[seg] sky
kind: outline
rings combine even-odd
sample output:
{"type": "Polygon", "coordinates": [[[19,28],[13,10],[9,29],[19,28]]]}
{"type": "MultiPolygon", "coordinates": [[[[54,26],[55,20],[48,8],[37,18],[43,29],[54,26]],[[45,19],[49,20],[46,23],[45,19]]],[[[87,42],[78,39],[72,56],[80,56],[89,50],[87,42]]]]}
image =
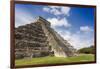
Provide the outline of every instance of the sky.
{"type": "Polygon", "coordinates": [[[15,4],[15,27],[17,27],[23,25],[32,23],[35,19],[36,18],[39,16],[43,17],[44,18],[50,22],[51,23],[51,27],[56,31],[75,48],[78,49],[86,47],[90,47],[89,46],[94,44],[94,16],[95,8],[80,7],[76,7],[62,6],[54,6],[44,5],[40,5],[24,4],[15,4]]]}

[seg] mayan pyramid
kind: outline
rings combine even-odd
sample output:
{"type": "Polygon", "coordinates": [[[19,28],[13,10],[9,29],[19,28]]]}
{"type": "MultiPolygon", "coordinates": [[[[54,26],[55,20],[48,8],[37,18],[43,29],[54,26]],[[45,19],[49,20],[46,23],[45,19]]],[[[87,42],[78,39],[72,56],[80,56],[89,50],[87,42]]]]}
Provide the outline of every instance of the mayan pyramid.
{"type": "Polygon", "coordinates": [[[18,58],[22,58],[29,57],[34,58],[32,57],[37,57],[50,56],[48,55],[59,57],[65,57],[74,56],[76,55],[76,51],[70,43],[68,43],[68,41],[63,39],[56,31],[53,31],[55,30],[51,28],[50,22],[49,22],[43,18],[39,16],[39,17],[34,20],[36,21],[33,21],[33,23],[28,24],[15,28],[15,57],[18,58]]]}

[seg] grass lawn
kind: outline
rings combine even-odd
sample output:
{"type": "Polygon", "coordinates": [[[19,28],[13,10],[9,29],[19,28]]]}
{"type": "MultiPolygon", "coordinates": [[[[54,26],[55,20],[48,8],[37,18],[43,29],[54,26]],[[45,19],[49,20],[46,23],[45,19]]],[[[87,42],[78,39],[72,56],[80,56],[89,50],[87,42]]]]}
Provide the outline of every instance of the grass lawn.
{"type": "Polygon", "coordinates": [[[81,62],[94,61],[94,55],[90,54],[80,54],[79,56],[69,57],[66,58],[62,57],[53,57],[49,56],[45,57],[34,58],[28,59],[30,58],[25,59],[21,59],[15,60],[15,64],[16,66],[27,65],[32,65],[45,64],[55,64],[64,63],[77,62],[81,62]]]}

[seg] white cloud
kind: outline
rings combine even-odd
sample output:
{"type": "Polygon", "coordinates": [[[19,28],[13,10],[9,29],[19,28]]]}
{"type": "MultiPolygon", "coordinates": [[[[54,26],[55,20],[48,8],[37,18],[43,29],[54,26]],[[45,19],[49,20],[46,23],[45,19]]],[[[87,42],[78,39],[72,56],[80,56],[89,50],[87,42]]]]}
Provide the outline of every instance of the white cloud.
{"type": "Polygon", "coordinates": [[[50,10],[50,8],[46,7],[43,8],[44,11],[49,12],[50,10]]]}
{"type": "Polygon", "coordinates": [[[77,33],[77,32],[73,34],[69,31],[67,30],[68,31],[59,30],[55,30],[58,31],[59,34],[66,40],[75,48],[78,49],[86,47],[90,47],[89,46],[94,44],[94,38],[93,33],[85,34],[87,33],[82,34],[84,33],[77,33]]]}
{"type": "Polygon", "coordinates": [[[62,14],[57,8],[53,8],[50,10],[50,14],[51,13],[55,15],[61,15],[62,14]]]}
{"type": "Polygon", "coordinates": [[[80,29],[80,31],[87,32],[94,31],[88,26],[81,26],[80,29]]]}
{"type": "Polygon", "coordinates": [[[93,39],[94,41],[93,36],[91,37],[90,38],[88,34],[83,34],[83,36],[81,32],[80,34],[75,33],[77,34],[73,34],[71,37],[69,42],[76,48],[78,49],[86,47],[88,47],[93,44],[93,39]]]}
{"type": "Polygon", "coordinates": [[[70,22],[69,24],[66,18],[59,19],[57,18],[49,18],[46,20],[50,21],[51,25],[54,27],[60,27],[62,26],[66,27],[70,27],[71,26],[70,22]]]}
{"type": "Polygon", "coordinates": [[[93,32],[83,33],[79,31],[81,30],[79,30],[74,33],[72,33],[72,32],[68,30],[58,29],[54,28],[56,32],[57,30],[58,34],[62,35],[60,36],[62,37],[70,43],[74,48],[78,49],[91,46],[92,45],[94,45],[94,32],[92,31],[93,32]]]}
{"type": "Polygon", "coordinates": [[[69,12],[71,8],[67,7],[62,7],[61,10],[62,13],[68,15],[69,17],[69,12]]]}
{"type": "Polygon", "coordinates": [[[69,12],[71,8],[69,7],[57,6],[47,6],[49,7],[45,7],[44,6],[43,11],[53,14],[57,16],[58,15],[65,15],[69,16],[69,12]]]}
{"type": "Polygon", "coordinates": [[[33,22],[34,20],[33,16],[31,14],[27,12],[26,11],[25,9],[15,8],[15,27],[19,27],[18,26],[27,24],[33,22]]]}

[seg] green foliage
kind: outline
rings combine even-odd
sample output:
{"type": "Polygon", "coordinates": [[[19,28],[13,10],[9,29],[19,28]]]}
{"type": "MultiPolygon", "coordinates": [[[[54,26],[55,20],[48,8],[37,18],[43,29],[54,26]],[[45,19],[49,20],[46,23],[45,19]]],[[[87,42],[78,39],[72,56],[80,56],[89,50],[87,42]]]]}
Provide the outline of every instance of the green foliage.
{"type": "Polygon", "coordinates": [[[89,46],[91,47],[86,47],[78,50],[79,53],[92,54],[94,54],[94,50],[95,52],[94,47],[95,46],[89,46]]]}
{"type": "Polygon", "coordinates": [[[15,60],[15,64],[16,66],[27,65],[33,65],[46,64],[53,64],[66,63],[70,63],[74,62],[72,63],[77,62],[83,62],[94,61],[94,55],[92,54],[79,54],[81,55],[70,57],[65,57],[67,58],[63,57],[59,57],[49,56],[45,57],[33,58],[29,59],[31,58],[27,59],[29,58],[25,59],[19,59],[15,60]]]}

